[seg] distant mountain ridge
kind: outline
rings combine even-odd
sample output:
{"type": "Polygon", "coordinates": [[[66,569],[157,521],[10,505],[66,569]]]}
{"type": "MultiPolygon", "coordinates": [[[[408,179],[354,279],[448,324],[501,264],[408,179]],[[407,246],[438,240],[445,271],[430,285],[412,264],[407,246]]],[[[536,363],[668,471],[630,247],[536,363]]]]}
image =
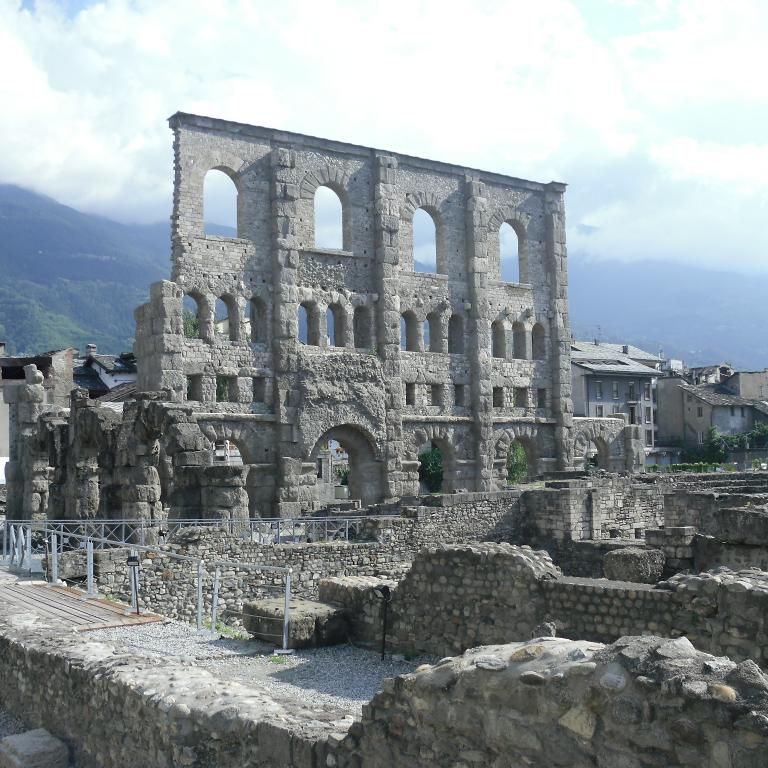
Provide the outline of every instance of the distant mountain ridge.
{"type": "MultiPolygon", "coordinates": [[[[0,185],[0,341],[7,341],[7,355],[41,351],[70,346],[80,349],[92,341],[105,351],[118,352],[131,349],[134,333],[133,309],[148,298],[150,284],[170,275],[170,224],[128,225],[80,212],[44,196],[12,185],[0,185]]],[[[768,275],[741,275],[659,262],[625,263],[593,260],[573,254],[569,259],[569,284],[572,330],[577,338],[624,342],[683,359],[690,365],[727,361],[742,370],[768,367],[768,275]]],[[[234,234],[229,227],[216,227],[221,234],[234,234]]]]}

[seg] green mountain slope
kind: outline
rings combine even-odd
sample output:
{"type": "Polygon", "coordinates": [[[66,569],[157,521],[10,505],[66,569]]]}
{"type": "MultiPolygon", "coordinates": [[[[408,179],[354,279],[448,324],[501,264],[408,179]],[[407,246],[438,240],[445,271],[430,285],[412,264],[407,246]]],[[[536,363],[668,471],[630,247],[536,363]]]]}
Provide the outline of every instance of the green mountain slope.
{"type": "Polygon", "coordinates": [[[168,276],[169,228],[167,224],[140,226],[123,225],[100,217],[84,214],[48,198],[11,185],[0,185],[0,340],[6,341],[8,354],[35,352],[69,346],[80,348],[92,341],[104,349],[117,352],[130,349],[134,333],[133,309],[147,298],[150,283],[168,276]]]}

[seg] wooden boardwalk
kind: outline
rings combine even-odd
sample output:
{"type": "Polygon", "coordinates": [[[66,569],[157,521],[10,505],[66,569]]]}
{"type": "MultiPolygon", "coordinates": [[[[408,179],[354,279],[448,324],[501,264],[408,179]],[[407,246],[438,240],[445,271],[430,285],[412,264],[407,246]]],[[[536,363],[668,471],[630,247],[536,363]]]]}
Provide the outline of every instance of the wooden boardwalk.
{"type": "Polygon", "coordinates": [[[7,613],[35,615],[44,620],[52,620],[56,623],[73,627],[77,631],[84,631],[164,621],[164,617],[150,613],[142,613],[139,617],[134,613],[126,613],[127,608],[98,598],[87,599],[82,591],[62,586],[49,586],[41,582],[7,581],[0,584],[0,610],[7,613]]]}

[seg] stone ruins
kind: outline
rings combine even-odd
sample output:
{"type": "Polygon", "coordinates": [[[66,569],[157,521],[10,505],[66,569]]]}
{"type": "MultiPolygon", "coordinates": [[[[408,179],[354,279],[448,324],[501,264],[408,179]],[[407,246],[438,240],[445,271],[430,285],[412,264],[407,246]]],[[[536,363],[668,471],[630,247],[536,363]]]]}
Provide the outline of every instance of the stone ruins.
{"type": "MultiPolygon", "coordinates": [[[[383,586],[389,588],[387,650],[411,658],[424,653],[433,661],[385,684],[356,720],[324,718],[240,684],[230,685],[186,658],[152,659],[49,626],[33,628],[10,607],[0,624],[0,704],[65,741],[83,766],[244,766],[313,768],[571,766],[598,768],[763,768],[768,760],[768,553],[768,474],[645,475],[639,429],[620,418],[572,417],[563,184],[538,183],[301,135],[180,113],[173,116],[175,167],[171,280],[153,284],[148,302],[137,309],[138,394],[116,408],[74,389],[67,409],[45,397],[50,384],[34,364],[2,387],[12,421],[6,509],[7,520],[138,521],[156,548],[141,561],[141,606],[185,622],[195,621],[187,564],[196,561],[203,581],[203,563],[229,562],[217,599],[256,637],[273,643],[283,616],[272,571],[237,569],[232,562],[294,569],[289,640],[294,647],[343,642],[378,648],[384,619],[383,586]],[[211,169],[226,172],[237,189],[238,237],[204,234],[202,184],[211,169]],[[342,249],[317,247],[314,197],[325,186],[341,199],[342,249]],[[435,223],[437,272],[416,270],[413,219],[420,209],[435,223]],[[316,540],[302,524],[342,511],[355,526],[342,540],[316,540]],[[499,233],[505,223],[517,233],[520,283],[502,281],[499,233]],[[420,454],[431,447],[443,454],[442,492],[427,494],[420,482],[420,454]],[[336,500],[329,444],[337,442],[348,460],[349,499],[336,500]],[[290,520],[304,533],[284,541],[255,536],[253,524],[290,520]],[[522,445],[531,483],[508,484],[508,452],[522,445]],[[236,445],[243,463],[221,460],[222,446],[236,445]]],[[[130,599],[125,538],[92,554],[94,589],[113,601],[130,599]]],[[[57,561],[63,578],[84,578],[89,555],[74,546],[57,561]]],[[[200,591],[201,611],[210,616],[212,594],[200,591]]]]}

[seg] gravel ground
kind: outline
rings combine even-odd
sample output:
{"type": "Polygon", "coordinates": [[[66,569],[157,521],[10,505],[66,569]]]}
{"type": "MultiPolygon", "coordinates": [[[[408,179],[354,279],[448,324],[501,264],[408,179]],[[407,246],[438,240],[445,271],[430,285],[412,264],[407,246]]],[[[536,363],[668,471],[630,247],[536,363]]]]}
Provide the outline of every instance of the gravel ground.
{"type": "Polygon", "coordinates": [[[413,671],[418,665],[435,659],[424,658],[408,661],[399,656],[388,657],[382,662],[379,653],[347,645],[297,651],[291,656],[273,656],[272,647],[261,643],[221,638],[208,632],[199,632],[185,624],[168,622],[88,632],[89,639],[117,644],[143,655],[167,657],[171,656],[192,662],[224,680],[232,680],[267,691],[273,699],[286,703],[298,703],[320,714],[325,712],[329,716],[350,715],[359,716],[363,704],[368,702],[379,689],[382,679],[413,671]]]}

